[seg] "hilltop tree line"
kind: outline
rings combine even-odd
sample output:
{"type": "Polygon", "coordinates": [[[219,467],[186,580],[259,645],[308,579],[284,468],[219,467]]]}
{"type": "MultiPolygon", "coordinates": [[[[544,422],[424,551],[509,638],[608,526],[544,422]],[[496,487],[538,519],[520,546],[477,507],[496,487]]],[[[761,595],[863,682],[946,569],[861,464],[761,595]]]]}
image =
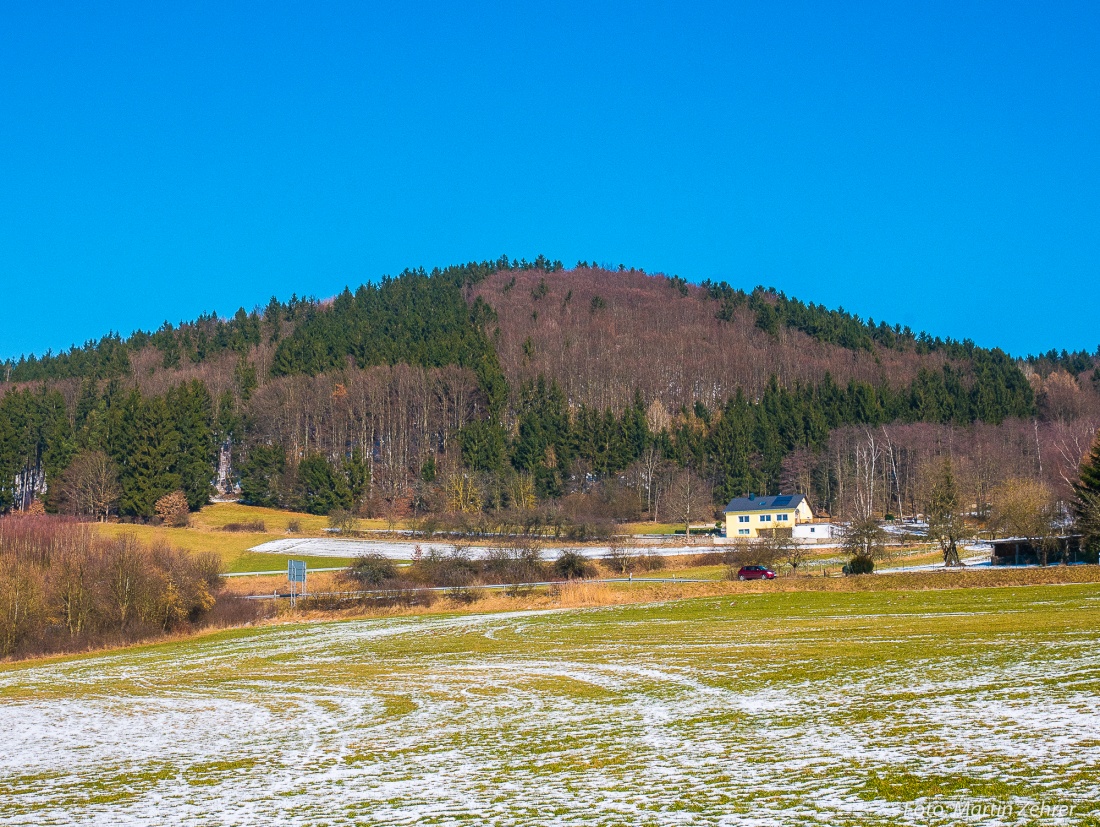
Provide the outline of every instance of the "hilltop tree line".
{"type": "Polygon", "coordinates": [[[832,309],[812,303],[805,303],[774,288],[759,286],[749,292],[731,287],[728,283],[708,281],[702,284],[710,298],[719,303],[718,317],[728,321],[733,319],[737,308],[746,307],[753,313],[755,324],[761,330],[774,334],[782,327],[798,330],[817,340],[853,350],[873,351],[876,345],[898,351],[912,350],[918,353],[942,352],[953,358],[969,358],[984,351],[971,340],[958,341],[950,338],[933,337],[925,332],[917,333],[907,326],[897,325],[891,326],[884,322],[875,323],[873,319],[865,320],[842,309],[832,309]]]}
{"type": "Polygon", "coordinates": [[[492,311],[484,307],[465,308],[460,288],[482,281],[497,271],[535,271],[551,273],[561,270],[562,264],[540,256],[532,262],[508,258],[437,269],[428,274],[422,269],[405,271],[396,278],[384,277],[378,285],[364,284],[354,295],[347,291],[330,304],[296,296],[283,303],[273,297],[265,307],[248,312],[243,307],[228,319],[210,313],[175,327],[167,321],[155,332],[137,331],[125,338],[114,332],[57,354],[27,355],[0,363],[0,384],[74,378],[108,379],[130,375],[133,355],[151,347],[158,353],[161,368],[175,368],[185,363],[198,364],[226,353],[243,355],[265,342],[280,343],[272,374],[314,373],[343,365],[346,358],[353,357],[359,365],[408,363],[429,366],[458,364],[492,374],[492,365],[482,366],[479,360],[491,357],[491,349],[479,336],[478,318],[492,311]]]}

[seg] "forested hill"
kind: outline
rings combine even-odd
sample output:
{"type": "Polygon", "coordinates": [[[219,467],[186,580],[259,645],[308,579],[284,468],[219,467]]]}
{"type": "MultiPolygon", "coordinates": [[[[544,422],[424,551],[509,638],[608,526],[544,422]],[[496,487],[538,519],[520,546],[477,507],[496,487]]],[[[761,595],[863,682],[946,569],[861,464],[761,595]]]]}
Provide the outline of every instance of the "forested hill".
{"type": "MultiPolygon", "coordinates": [[[[1050,354],[1024,362],[965,341],[944,340],[800,301],[771,289],[737,290],[724,283],[690,284],[682,279],[623,269],[611,271],[580,263],[571,270],[541,257],[532,262],[503,259],[432,271],[408,271],[324,301],[294,298],[226,319],[212,316],[127,337],[112,335],[66,352],[5,362],[0,388],[0,509],[23,508],[38,498],[51,508],[80,511],[78,475],[92,457],[118,478],[114,510],[125,518],[150,519],[158,496],[180,488],[195,507],[208,497],[219,464],[247,500],[324,512],[335,508],[425,508],[482,512],[593,496],[593,485],[606,500],[646,458],[645,482],[633,484],[633,508],[653,514],[661,491],[654,467],[691,473],[714,490],[716,500],[748,491],[811,486],[822,505],[843,507],[842,473],[824,468],[824,458],[842,428],[925,423],[942,428],[1085,417],[1095,410],[1100,371],[1089,354],[1050,354]],[[455,477],[476,480],[465,494],[453,491],[455,477]]],[[[903,485],[896,468],[893,494],[901,505],[903,485]]]]}

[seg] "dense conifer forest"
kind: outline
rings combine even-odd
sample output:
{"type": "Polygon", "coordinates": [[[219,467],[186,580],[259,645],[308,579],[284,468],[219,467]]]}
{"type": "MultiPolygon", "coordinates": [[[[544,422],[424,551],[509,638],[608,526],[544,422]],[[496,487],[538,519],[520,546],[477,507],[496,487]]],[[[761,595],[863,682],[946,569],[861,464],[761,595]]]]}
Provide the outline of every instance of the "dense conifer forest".
{"type": "Polygon", "coordinates": [[[739,290],[725,283],[690,284],[684,279],[580,262],[572,269],[541,257],[534,261],[498,260],[388,277],[325,301],[295,297],[223,319],[212,315],[123,338],[115,333],[63,352],[11,359],[0,367],[0,512],[33,508],[135,520],[156,520],[158,499],[180,490],[195,510],[220,488],[253,503],[326,513],[340,508],[373,514],[456,513],[472,516],[555,508],[578,518],[669,519],[700,491],[714,505],[745,492],[806,491],[819,510],[884,514],[920,511],[930,468],[950,456],[976,503],[1006,474],[1029,473],[1065,491],[1100,420],[1100,370],[1096,354],[1051,353],[1020,360],[969,341],[944,340],[788,297],[774,289],[739,290]]]}

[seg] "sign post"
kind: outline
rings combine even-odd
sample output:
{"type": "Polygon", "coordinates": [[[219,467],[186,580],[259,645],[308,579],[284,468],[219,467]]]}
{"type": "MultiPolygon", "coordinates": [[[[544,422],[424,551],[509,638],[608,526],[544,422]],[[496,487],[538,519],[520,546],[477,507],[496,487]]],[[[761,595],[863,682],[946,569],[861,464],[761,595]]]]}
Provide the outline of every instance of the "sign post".
{"type": "Polygon", "coordinates": [[[296,597],[306,595],[306,589],[307,569],[305,561],[293,560],[288,560],[288,579],[290,586],[290,593],[291,605],[294,606],[296,601],[296,597]]]}

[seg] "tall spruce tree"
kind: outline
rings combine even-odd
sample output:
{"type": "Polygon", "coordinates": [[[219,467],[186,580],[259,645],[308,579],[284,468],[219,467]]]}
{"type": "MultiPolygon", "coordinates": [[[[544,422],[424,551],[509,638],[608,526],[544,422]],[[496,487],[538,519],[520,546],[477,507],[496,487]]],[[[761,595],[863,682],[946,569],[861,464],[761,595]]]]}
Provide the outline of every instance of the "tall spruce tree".
{"type": "Polygon", "coordinates": [[[1078,529],[1084,537],[1086,545],[1091,551],[1100,551],[1100,432],[1098,432],[1089,453],[1080,466],[1079,478],[1074,487],[1075,491],[1074,510],[1078,529]]]}
{"type": "Polygon", "coordinates": [[[205,385],[196,379],[169,390],[166,400],[178,438],[178,453],[172,469],[178,478],[191,510],[196,510],[206,504],[209,500],[217,470],[217,446],[215,438],[213,404],[205,385]]]}
{"type": "Polygon", "coordinates": [[[346,479],[340,472],[334,469],[326,458],[320,455],[314,454],[302,459],[297,468],[297,479],[299,507],[308,513],[326,515],[337,509],[350,509],[353,504],[352,495],[346,479]]]}
{"type": "Polygon", "coordinates": [[[1082,462],[1079,471],[1079,478],[1074,487],[1078,497],[1085,496],[1100,496],[1100,432],[1098,432],[1094,440],[1089,453],[1082,462]]]}
{"type": "Polygon", "coordinates": [[[707,440],[707,448],[713,460],[717,478],[715,493],[719,500],[724,502],[737,496],[751,492],[763,491],[763,477],[753,460],[757,450],[753,437],[755,418],[752,407],[738,389],[736,396],[725,405],[707,440]]]}
{"type": "Polygon", "coordinates": [[[11,393],[0,402],[0,513],[6,512],[13,507],[15,500],[15,482],[18,469],[18,439],[15,426],[7,409],[10,404],[9,399],[15,395],[11,393]]]}
{"type": "Polygon", "coordinates": [[[115,458],[120,467],[120,494],[119,510],[122,515],[148,519],[153,517],[155,503],[162,496],[181,487],[181,479],[175,469],[179,446],[179,436],[164,398],[158,396],[144,401],[135,389],[124,403],[120,424],[120,433],[115,445],[115,458]]]}
{"type": "Polygon", "coordinates": [[[548,383],[541,375],[536,382],[522,389],[518,433],[514,446],[512,462],[517,470],[532,472],[535,479],[538,497],[553,497],[561,494],[563,481],[568,475],[573,452],[573,436],[565,396],[556,383],[548,383]]]}
{"type": "Polygon", "coordinates": [[[286,464],[285,449],[280,445],[270,445],[260,444],[251,447],[239,469],[239,478],[242,502],[248,505],[271,507],[284,507],[290,504],[285,499],[282,482],[286,464]]]}

